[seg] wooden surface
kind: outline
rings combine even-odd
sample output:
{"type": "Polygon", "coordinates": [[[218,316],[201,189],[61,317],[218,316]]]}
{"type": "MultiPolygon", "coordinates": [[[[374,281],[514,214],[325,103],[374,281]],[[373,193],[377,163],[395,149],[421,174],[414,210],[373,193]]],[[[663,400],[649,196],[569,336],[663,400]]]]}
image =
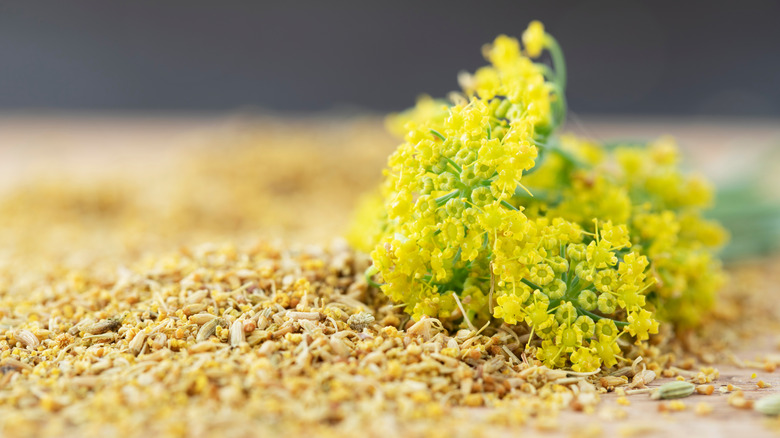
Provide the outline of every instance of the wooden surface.
{"type": "MultiPolygon", "coordinates": [[[[210,116],[88,116],[6,116],[0,117],[0,194],[12,191],[21,183],[46,175],[63,175],[69,179],[88,179],[96,175],[110,175],[117,172],[143,174],[171,168],[181,154],[240,130],[253,123],[252,119],[230,115],[210,116]]],[[[763,160],[771,160],[772,151],[780,147],[780,124],[775,121],[697,120],[640,120],[594,118],[570,124],[570,130],[600,139],[619,138],[624,139],[651,138],[665,133],[677,137],[693,165],[717,181],[728,181],[763,160]]],[[[620,406],[614,394],[604,395],[604,401],[593,415],[569,412],[563,414],[563,425],[552,435],[567,436],[584,436],[597,432],[612,436],[664,436],[693,437],[771,436],[775,434],[760,415],[750,410],[739,410],[727,405],[727,395],[717,392],[711,396],[695,396],[685,399],[687,408],[684,412],[660,413],[656,402],[643,395],[630,397],[631,406],[620,406]],[[713,405],[714,411],[708,416],[695,415],[694,408],[699,401],[713,405]],[[613,418],[603,423],[604,416],[613,418]]],[[[736,368],[733,364],[719,363],[714,365],[722,374],[715,387],[731,383],[742,388],[749,400],[780,390],[780,372],[771,373],[760,370],[736,368]],[[759,380],[770,383],[773,388],[759,390],[755,384],[759,380]]],[[[339,233],[348,219],[350,212],[344,211],[343,216],[325,224],[317,217],[310,217],[309,227],[319,232],[308,233],[305,226],[284,238],[320,244],[320,237],[339,233]]],[[[766,333],[765,337],[748,340],[733,354],[740,359],[755,359],[769,353],[777,354],[780,333],[766,333]]],[[[394,147],[394,141],[383,134],[377,134],[375,146],[380,152],[370,156],[362,165],[378,176],[384,161],[383,155],[394,147]]],[[[374,119],[376,130],[381,133],[381,123],[374,119]]]]}
{"type": "MultiPolygon", "coordinates": [[[[64,168],[81,173],[97,173],[127,169],[133,170],[157,166],[175,158],[178,151],[204,144],[206,140],[251,126],[258,118],[241,115],[140,115],[136,114],[84,115],[0,115],[0,187],[37,173],[59,171],[64,168]]],[[[774,150],[780,151],[780,121],[769,120],[642,118],[591,117],[571,119],[566,128],[572,132],[599,140],[622,139],[650,139],[663,135],[670,135],[676,138],[689,157],[691,164],[718,182],[740,174],[774,150]]],[[[387,149],[395,143],[383,133],[380,118],[369,118],[377,123],[379,148],[387,149]]],[[[368,165],[382,166],[383,160],[368,165]]],[[[274,120],[260,117],[262,121],[274,120]]]]}

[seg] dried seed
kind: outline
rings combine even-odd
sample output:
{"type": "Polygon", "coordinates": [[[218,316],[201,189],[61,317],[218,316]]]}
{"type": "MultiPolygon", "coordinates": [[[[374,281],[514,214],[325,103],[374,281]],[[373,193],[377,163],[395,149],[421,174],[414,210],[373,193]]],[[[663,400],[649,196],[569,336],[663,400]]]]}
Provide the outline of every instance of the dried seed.
{"type": "Polygon", "coordinates": [[[29,330],[21,329],[14,332],[14,338],[23,344],[28,348],[33,349],[39,346],[40,342],[38,338],[29,330]]]}
{"type": "Polygon", "coordinates": [[[26,370],[30,370],[34,369],[30,365],[13,358],[4,358],[0,363],[0,368],[5,369],[12,369],[17,371],[26,370]]]}
{"type": "Polygon", "coordinates": [[[262,330],[266,329],[270,323],[267,315],[259,314],[257,316],[256,322],[256,328],[262,330]]]}
{"type": "Polygon", "coordinates": [[[342,357],[346,357],[349,355],[350,351],[344,341],[335,337],[330,337],[329,343],[334,352],[338,355],[342,357]]]}
{"type": "Polygon", "coordinates": [[[84,329],[84,332],[89,334],[96,335],[102,334],[111,331],[116,331],[121,325],[121,320],[114,318],[103,320],[90,325],[84,329]]]}
{"type": "Polygon", "coordinates": [[[417,335],[421,336],[423,340],[427,341],[440,332],[444,331],[443,324],[438,319],[424,316],[421,319],[407,328],[406,333],[412,335],[417,335]]]}
{"type": "Polygon", "coordinates": [[[599,381],[602,387],[607,388],[612,388],[628,384],[628,378],[625,376],[605,376],[601,378],[600,377],[599,381]]]}
{"type": "Polygon", "coordinates": [[[110,358],[108,359],[103,359],[99,361],[91,367],[89,368],[88,372],[93,375],[96,375],[101,373],[112,367],[113,362],[110,358]]]}
{"type": "Polygon", "coordinates": [[[208,296],[209,292],[208,290],[201,290],[191,294],[187,299],[187,304],[199,303],[201,302],[208,296]]]}
{"type": "Polygon", "coordinates": [[[696,391],[698,394],[707,395],[712,395],[714,391],[714,386],[712,385],[699,385],[697,386],[696,387],[696,391]]]}
{"type": "Polygon", "coordinates": [[[258,355],[265,356],[269,355],[274,352],[277,351],[278,347],[277,343],[269,340],[268,340],[264,342],[263,343],[257,351],[258,355]]]}
{"type": "Polygon", "coordinates": [[[293,330],[293,326],[291,325],[287,325],[273,332],[272,335],[274,338],[278,338],[287,334],[291,333],[293,330]]]}
{"type": "Polygon", "coordinates": [[[773,394],[762,398],[756,401],[753,406],[755,410],[765,415],[770,416],[776,416],[780,415],[780,393],[778,394],[773,394]]]}
{"type": "Polygon", "coordinates": [[[651,398],[656,399],[672,399],[688,397],[695,391],[695,385],[689,382],[681,381],[674,381],[662,385],[656,392],[652,394],[651,398]]]}
{"type": "Polygon", "coordinates": [[[94,343],[104,343],[116,341],[118,337],[117,333],[111,332],[107,332],[109,333],[105,333],[94,335],[88,335],[83,337],[84,340],[88,340],[94,343]]]}
{"type": "Polygon", "coordinates": [[[653,381],[657,375],[654,371],[645,369],[636,374],[633,378],[629,388],[642,388],[653,381]]]}
{"type": "Polygon", "coordinates": [[[193,323],[198,325],[202,325],[207,323],[217,318],[215,315],[207,313],[199,313],[189,317],[189,321],[193,323]]]}
{"type": "Polygon", "coordinates": [[[167,336],[163,333],[156,333],[151,340],[150,345],[152,349],[156,350],[164,348],[166,345],[167,340],[167,336]]]}
{"type": "Polygon", "coordinates": [[[213,342],[207,341],[202,341],[204,342],[199,342],[193,345],[188,348],[188,352],[194,354],[208,352],[213,351],[217,348],[217,344],[213,342]]]}
{"type": "Polygon", "coordinates": [[[204,341],[214,335],[216,331],[216,328],[219,323],[219,318],[215,318],[202,325],[202,326],[198,332],[196,337],[196,341],[200,342],[204,341]]]}
{"type": "Polygon", "coordinates": [[[256,322],[253,320],[248,320],[243,323],[243,329],[244,333],[250,333],[254,331],[257,327],[256,322]]]}
{"type": "Polygon", "coordinates": [[[183,307],[182,312],[187,316],[189,316],[197,314],[207,309],[208,305],[207,303],[192,303],[194,304],[189,304],[183,307]]]}
{"type": "Polygon", "coordinates": [[[235,347],[246,341],[244,327],[244,322],[238,319],[230,326],[229,333],[229,338],[231,346],[235,347]]]}
{"type": "Polygon", "coordinates": [[[254,346],[258,344],[267,340],[269,336],[268,332],[263,330],[256,330],[250,334],[247,338],[247,342],[250,346],[254,346]]]}
{"type": "Polygon", "coordinates": [[[483,373],[487,374],[491,374],[496,372],[503,368],[505,364],[505,360],[504,360],[503,356],[495,356],[484,363],[483,368],[483,373]]]}
{"type": "Polygon", "coordinates": [[[297,320],[301,319],[306,320],[319,321],[322,316],[319,312],[303,312],[291,311],[287,313],[287,314],[290,319],[297,320]]]}
{"type": "Polygon", "coordinates": [[[460,363],[461,362],[456,359],[452,358],[439,353],[432,353],[429,355],[433,358],[438,360],[449,367],[453,368],[457,367],[460,363]]]}
{"type": "Polygon", "coordinates": [[[374,316],[367,312],[361,312],[352,315],[348,318],[347,323],[351,329],[357,332],[362,332],[366,328],[370,326],[375,320],[374,316]]]}
{"type": "Polygon", "coordinates": [[[128,351],[132,354],[136,356],[141,352],[145,344],[147,338],[147,334],[143,331],[139,331],[133,338],[130,342],[128,346],[128,351]]]}
{"type": "Polygon", "coordinates": [[[149,361],[153,361],[157,362],[162,361],[168,358],[173,354],[171,350],[166,348],[163,348],[152,353],[141,356],[144,360],[149,361]]]}
{"type": "Polygon", "coordinates": [[[626,376],[632,373],[632,367],[626,366],[627,367],[622,367],[611,373],[610,372],[610,376],[614,376],[618,377],[622,376],[626,376]]]}

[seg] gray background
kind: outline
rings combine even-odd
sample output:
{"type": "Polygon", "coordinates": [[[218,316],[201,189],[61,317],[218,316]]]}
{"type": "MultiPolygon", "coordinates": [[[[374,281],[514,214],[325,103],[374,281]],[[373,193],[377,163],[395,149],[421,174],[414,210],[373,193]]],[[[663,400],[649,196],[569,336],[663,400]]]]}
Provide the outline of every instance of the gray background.
{"type": "Polygon", "coordinates": [[[602,2],[512,1],[343,2],[339,1],[269,2],[228,1],[27,1],[0,1],[0,110],[121,110],[216,111],[255,107],[279,111],[317,111],[329,109],[396,110],[409,106],[420,92],[440,96],[457,87],[456,73],[483,65],[479,47],[501,33],[519,35],[531,19],[541,19],[559,40],[569,60],[569,98],[571,109],[582,114],[661,114],[777,116],[780,112],[780,25],[780,2],[772,1],[606,1],[602,2]]]}

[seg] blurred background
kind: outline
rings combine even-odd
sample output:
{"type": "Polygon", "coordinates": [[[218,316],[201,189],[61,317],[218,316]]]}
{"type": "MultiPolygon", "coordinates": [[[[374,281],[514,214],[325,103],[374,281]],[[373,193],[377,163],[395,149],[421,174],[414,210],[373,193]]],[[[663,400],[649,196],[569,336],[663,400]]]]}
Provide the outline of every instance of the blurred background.
{"type": "Polygon", "coordinates": [[[440,97],[457,87],[456,73],[483,65],[480,47],[500,33],[519,35],[531,19],[541,19],[562,45],[568,58],[570,83],[568,94],[571,109],[580,114],[735,116],[770,117],[780,115],[780,25],[780,1],[658,1],[648,2],[602,1],[381,2],[335,1],[256,2],[248,1],[138,1],[128,2],[40,0],[36,2],[9,0],[0,3],[0,111],[65,110],[93,111],[116,110],[210,112],[251,108],[299,112],[330,110],[387,112],[408,107],[420,92],[440,97]]]}

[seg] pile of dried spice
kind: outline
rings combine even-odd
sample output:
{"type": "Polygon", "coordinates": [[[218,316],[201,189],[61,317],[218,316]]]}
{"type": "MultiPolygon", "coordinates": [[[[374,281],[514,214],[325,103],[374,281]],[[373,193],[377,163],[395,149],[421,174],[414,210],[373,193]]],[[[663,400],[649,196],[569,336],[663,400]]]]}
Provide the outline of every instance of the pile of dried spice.
{"type": "MultiPolygon", "coordinates": [[[[532,416],[551,423],[557,411],[570,407],[593,411],[603,388],[595,374],[552,371],[513,353],[522,350],[522,339],[509,327],[447,332],[437,319],[408,320],[361,279],[368,262],[343,247],[325,251],[314,248],[292,251],[261,245],[241,252],[233,247],[203,247],[177,252],[104,277],[77,273],[61,278],[45,278],[20,290],[13,284],[3,283],[0,352],[0,428],[6,436],[34,434],[77,435],[137,431],[137,435],[206,431],[305,428],[336,424],[335,429],[363,427],[384,416],[389,428],[415,427],[414,420],[406,426],[398,420],[440,418],[458,406],[494,406],[502,422],[522,423],[532,416]]],[[[632,377],[638,369],[622,368],[620,375],[632,377]]]]}
{"type": "MultiPolygon", "coordinates": [[[[693,360],[675,360],[675,339],[662,341],[674,345],[632,350],[632,362],[609,372],[581,373],[550,369],[522,354],[529,335],[505,324],[449,331],[437,318],[411,320],[374,288],[368,287],[362,274],[369,260],[336,243],[328,251],[315,247],[284,249],[262,244],[246,248],[204,245],[140,261],[131,268],[120,268],[115,272],[71,272],[21,281],[5,270],[0,278],[0,372],[0,429],[5,436],[93,436],[109,434],[181,436],[260,431],[301,434],[354,434],[367,430],[427,433],[434,430],[498,430],[530,424],[543,429],[563,427],[558,418],[560,411],[599,412],[599,400],[608,390],[647,398],[645,386],[657,377],[681,375],[698,384],[711,384],[718,376],[717,370],[690,371],[693,360]]],[[[616,415],[604,410],[598,418],[616,415]]]]}

